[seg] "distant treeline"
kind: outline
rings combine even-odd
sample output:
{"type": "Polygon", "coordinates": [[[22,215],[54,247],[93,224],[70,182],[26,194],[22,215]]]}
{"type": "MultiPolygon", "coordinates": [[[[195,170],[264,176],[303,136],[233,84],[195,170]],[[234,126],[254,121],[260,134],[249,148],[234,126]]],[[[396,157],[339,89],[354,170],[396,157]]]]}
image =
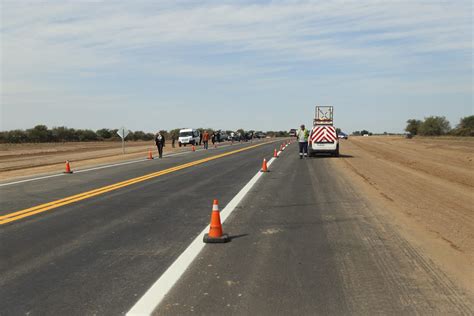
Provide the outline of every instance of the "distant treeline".
{"type": "MultiPolygon", "coordinates": [[[[120,137],[117,133],[118,129],[106,129],[106,128],[95,131],[88,129],[77,129],[65,127],[55,127],[51,129],[44,125],[38,125],[33,128],[22,130],[21,129],[0,132],[0,143],[34,143],[57,142],[72,142],[87,141],[120,140],[120,137]]],[[[152,140],[155,136],[151,133],[146,133],[141,131],[130,132],[126,139],[135,140],[152,140]]]]}
{"type": "MultiPolygon", "coordinates": [[[[38,125],[32,128],[24,130],[20,129],[0,132],[0,143],[36,143],[59,142],[72,142],[95,141],[119,141],[120,137],[117,133],[118,129],[109,129],[105,128],[94,131],[89,129],[77,129],[65,127],[54,127],[50,129],[45,125],[38,125]]],[[[149,141],[154,139],[154,134],[141,131],[131,131],[126,140],[138,141],[137,140],[149,141]]],[[[160,131],[167,139],[176,138],[177,140],[180,129],[173,129],[168,131],[164,130],[160,131]]],[[[265,134],[271,137],[283,137],[288,136],[288,132],[282,131],[270,131],[265,134]]],[[[205,129],[210,133],[214,132],[214,129],[208,128],[198,128],[202,133],[205,129]]],[[[236,131],[242,134],[249,132],[240,129],[236,131]]],[[[224,131],[229,135],[233,131],[224,131]]]]}
{"type": "Polygon", "coordinates": [[[474,136],[474,114],[460,119],[460,121],[455,128],[451,128],[451,124],[445,117],[441,116],[434,116],[426,117],[424,120],[410,119],[407,121],[407,125],[405,131],[413,135],[430,136],[441,136],[445,135],[458,136],[474,136]]]}
{"type": "MultiPolygon", "coordinates": [[[[455,128],[451,128],[450,122],[443,116],[433,116],[427,117],[423,120],[411,119],[407,120],[407,124],[405,131],[412,135],[429,136],[474,136],[474,115],[460,118],[460,121],[455,128]]],[[[352,136],[375,135],[367,130],[363,130],[361,131],[353,131],[352,136]]],[[[382,134],[374,134],[377,135],[400,135],[398,134],[393,134],[385,132],[382,134]]]]}

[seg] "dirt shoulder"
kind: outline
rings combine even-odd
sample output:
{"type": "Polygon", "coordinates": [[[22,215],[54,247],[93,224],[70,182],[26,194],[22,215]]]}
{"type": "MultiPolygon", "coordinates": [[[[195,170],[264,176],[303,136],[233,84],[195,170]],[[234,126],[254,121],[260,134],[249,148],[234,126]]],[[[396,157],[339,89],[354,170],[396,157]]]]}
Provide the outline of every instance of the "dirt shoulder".
{"type": "Polygon", "coordinates": [[[358,187],[379,212],[381,216],[394,223],[405,238],[422,249],[427,256],[434,261],[449,275],[470,293],[474,293],[474,162],[474,139],[464,138],[416,138],[411,140],[398,137],[353,137],[341,143],[342,158],[330,160],[347,180],[358,187]]]}

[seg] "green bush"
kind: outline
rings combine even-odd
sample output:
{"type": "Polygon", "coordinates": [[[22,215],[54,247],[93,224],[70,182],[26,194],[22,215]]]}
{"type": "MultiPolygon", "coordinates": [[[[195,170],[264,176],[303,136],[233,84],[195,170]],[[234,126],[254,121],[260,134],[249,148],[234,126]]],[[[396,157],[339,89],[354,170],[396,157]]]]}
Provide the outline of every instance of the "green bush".
{"type": "Polygon", "coordinates": [[[460,122],[457,126],[456,128],[451,131],[451,134],[457,136],[474,136],[474,115],[473,115],[462,118],[461,118],[460,122]]]}
{"type": "Polygon", "coordinates": [[[425,119],[420,126],[418,131],[419,135],[426,136],[438,136],[445,135],[449,133],[451,129],[450,124],[446,117],[436,116],[430,116],[425,119]]]}
{"type": "Polygon", "coordinates": [[[413,119],[409,119],[408,121],[407,119],[407,125],[405,129],[406,132],[408,132],[413,135],[417,135],[421,125],[422,125],[423,122],[420,120],[413,119]]]}

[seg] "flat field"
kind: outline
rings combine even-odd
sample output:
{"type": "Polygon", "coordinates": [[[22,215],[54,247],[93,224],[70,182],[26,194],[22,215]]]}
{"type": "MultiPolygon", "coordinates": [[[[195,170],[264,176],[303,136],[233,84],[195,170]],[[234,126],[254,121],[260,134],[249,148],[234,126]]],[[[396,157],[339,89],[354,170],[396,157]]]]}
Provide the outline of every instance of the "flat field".
{"type": "Polygon", "coordinates": [[[405,139],[401,137],[381,137],[353,137],[341,143],[342,159],[331,159],[333,165],[364,192],[380,213],[399,227],[402,232],[416,244],[425,249],[428,256],[444,267],[447,273],[455,277],[468,288],[474,289],[474,138],[423,138],[405,139]]]}

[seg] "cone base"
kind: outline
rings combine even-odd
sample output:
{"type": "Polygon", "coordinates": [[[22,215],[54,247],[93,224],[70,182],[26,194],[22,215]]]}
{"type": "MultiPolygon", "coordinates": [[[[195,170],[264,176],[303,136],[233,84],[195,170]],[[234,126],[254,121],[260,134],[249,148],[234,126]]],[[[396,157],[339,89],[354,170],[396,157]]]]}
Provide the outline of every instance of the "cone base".
{"type": "Polygon", "coordinates": [[[229,236],[230,235],[224,234],[220,237],[209,237],[209,235],[207,234],[205,234],[203,239],[204,243],[225,243],[230,241],[231,240],[229,236]]]}
{"type": "Polygon", "coordinates": [[[62,173],[67,174],[73,174],[73,171],[65,171],[62,173]]]}

